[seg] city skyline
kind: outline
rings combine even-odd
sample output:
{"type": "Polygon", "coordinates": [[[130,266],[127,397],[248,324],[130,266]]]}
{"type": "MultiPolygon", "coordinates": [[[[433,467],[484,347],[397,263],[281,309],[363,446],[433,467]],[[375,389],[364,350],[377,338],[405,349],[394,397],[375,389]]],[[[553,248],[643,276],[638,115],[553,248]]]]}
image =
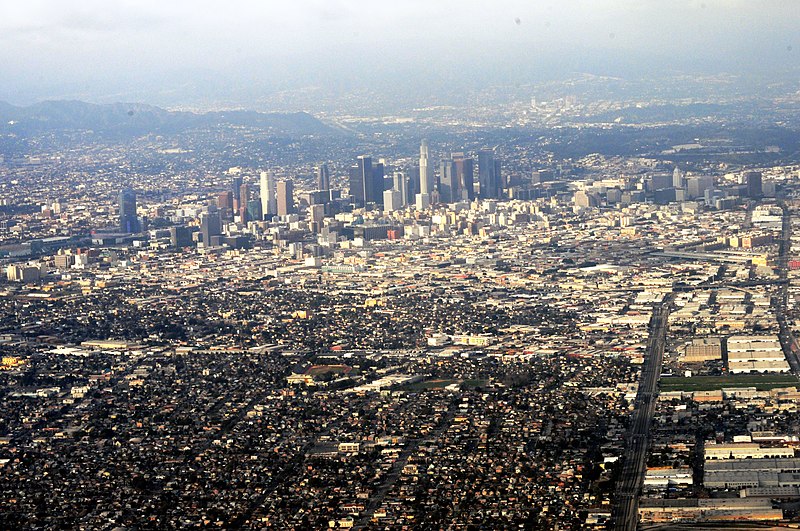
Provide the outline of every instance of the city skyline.
{"type": "Polygon", "coordinates": [[[0,455],[0,529],[68,529],[495,530],[634,531],[648,529],[800,526],[800,101],[796,3],[783,0],[575,0],[534,2],[311,0],[280,2],[35,1],[0,4],[0,455]]]}

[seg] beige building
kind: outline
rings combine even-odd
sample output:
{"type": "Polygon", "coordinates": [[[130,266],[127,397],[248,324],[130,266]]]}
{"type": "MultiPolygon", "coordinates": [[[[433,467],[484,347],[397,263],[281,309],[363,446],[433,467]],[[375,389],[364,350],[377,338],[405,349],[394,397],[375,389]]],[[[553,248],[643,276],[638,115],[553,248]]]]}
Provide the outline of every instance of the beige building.
{"type": "Polygon", "coordinates": [[[687,363],[698,363],[708,361],[722,360],[722,348],[720,338],[710,338],[701,338],[695,339],[686,347],[683,355],[681,361],[687,363]]]}
{"type": "Polygon", "coordinates": [[[773,373],[789,372],[790,368],[782,350],[778,337],[770,335],[746,336],[732,336],[727,339],[728,369],[731,374],[758,372],[764,373],[768,372],[773,373]]]}
{"type": "Polygon", "coordinates": [[[759,443],[747,442],[739,443],[706,443],[703,457],[707,460],[746,459],[785,458],[794,457],[794,449],[785,447],[762,447],[759,443]]]}

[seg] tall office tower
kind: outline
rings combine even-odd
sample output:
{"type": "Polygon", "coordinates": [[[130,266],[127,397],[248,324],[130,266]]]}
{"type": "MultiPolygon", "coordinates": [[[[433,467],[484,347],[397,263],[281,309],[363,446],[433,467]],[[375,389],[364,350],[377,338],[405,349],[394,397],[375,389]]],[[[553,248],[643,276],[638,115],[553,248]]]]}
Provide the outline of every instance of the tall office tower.
{"type": "Polygon", "coordinates": [[[268,188],[269,192],[268,209],[265,214],[268,218],[277,214],[277,182],[275,179],[274,173],[270,171],[268,174],[268,188]]]}
{"type": "Polygon", "coordinates": [[[204,246],[209,248],[212,244],[212,238],[222,234],[220,217],[216,207],[209,207],[208,212],[201,215],[201,232],[204,246]]]}
{"type": "Polygon", "coordinates": [[[430,205],[430,194],[420,193],[416,195],[416,203],[415,205],[417,210],[423,210],[427,209],[430,205]]]}
{"type": "Polygon", "coordinates": [[[408,200],[408,204],[414,203],[415,198],[416,194],[420,193],[420,177],[419,166],[414,166],[409,168],[407,176],[408,180],[409,194],[407,198],[408,200]]]}
{"type": "Polygon", "coordinates": [[[384,164],[380,162],[373,166],[372,171],[372,196],[370,201],[379,205],[383,205],[384,179],[384,164]]]}
{"type": "Polygon", "coordinates": [[[238,211],[241,206],[241,202],[240,193],[243,180],[241,176],[235,176],[232,180],[233,206],[233,210],[238,211]]]}
{"type": "Polygon", "coordinates": [[[327,163],[323,163],[318,167],[317,172],[317,184],[318,190],[325,191],[330,190],[330,180],[329,169],[327,163]]]}
{"type": "Polygon", "coordinates": [[[174,226],[169,228],[171,247],[180,248],[192,246],[192,232],[187,226],[174,226]]]}
{"type": "Polygon", "coordinates": [[[401,172],[395,172],[393,176],[393,189],[398,191],[400,194],[400,205],[403,206],[409,204],[409,198],[411,197],[409,187],[409,182],[405,173],[401,172]]]}
{"type": "Polygon", "coordinates": [[[661,174],[654,174],[647,177],[645,183],[647,192],[655,192],[655,191],[672,187],[673,178],[672,175],[665,173],[661,174]]]}
{"type": "Polygon", "coordinates": [[[401,192],[397,190],[394,189],[390,190],[385,190],[383,193],[383,211],[387,213],[400,209],[403,206],[401,200],[401,192]]]}
{"type": "Polygon", "coordinates": [[[429,153],[427,141],[423,139],[420,149],[420,162],[419,166],[420,184],[420,193],[431,194],[434,188],[434,175],[433,168],[429,163],[429,153]]]}
{"type": "Polygon", "coordinates": [[[239,195],[240,203],[244,205],[251,199],[250,194],[251,196],[250,183],[245,183],[240,186],[240,191],[239,195]]]}
{"type": "Polygon", "coordinates": [[[751,198],[760,198],[763,194],[762,176],[761,172],[753,171],[749,171],[744,173],[744,182],[747,186],[747,196],[751,198]]]}
{"type": "Polygon", "coordinates": [[[324,219],[325,215],[325,204],[315,204],[309,206],[310,221],[313,223],[322,223],[324,219]]]}
{"type": "Polygon", "coordinates": [[[478,168],[480,191],[479,197],[484,198],[499,198],[502,188],[499,161],[495,160],[494,155],[494,150],[490,149],[486,149],[478,151],[478,168]]]}
{"type": "Polygon", "coordinates": [[[358,156],[357,165],[362,188],[361,195],[363,196],[364,204],[374,201],[374,176],[371,156],[358,156]]]}
{"type": "Polygon", "coordinates": [[[262,206],[260,200],[256,199],[251,199],[247,204],[247,221],[258,221],[263,220],[263,215],[262,206]]]}
{"type": "Polygon", "coordinates": [[[221,209],[227,209],[229,213],[233,211],[233,201],[234,197],[232,191],[225,191],[218,194],[217,199],[217,206],[221,209]]]}
{"type": "Polygon", "coordinates": [[[466,158],[462,152],[452,154],[453,161],[456,167],[457,183],[457,192],[454,194],[453,201],[466,200],[472,201],[475,197],[474,186],[474,160],[471,158],[466,158]]]}
{"type": "Polygon", "coordinates": [[[277,214],[280,216],[285,216],[294,212],[293,187],[292,181],[279,181],[277,184],[277,214]]]}
{"type": "Polygon", "coordinates": [[[261,210],[264,217],[270,218],[277,213],[276,184],[272,171],[268,172],[260,172],[260,192],[261,210]]]}
{"type": "Polygon", "coordinates": [[[370,156],[363,155],[358,157],[356,166],[350,167],[349,183],[350,193],[353,197],[354,204],[358,207],[362,207],[373,198],[374,179],[372,162],[370,156]]]}
{"type": "Polygon", "coordinates": [[[353,204],[357,207],[364,207],[363,184],[360,171],[357,165],[352,165],[348,171],[348,181],[349,193],[352,198],[353,204]]]}
{"type": "Polygon", "coordinates": [[[685,186],[684,173],[676,166],[673,172],[672,183],[672,187],[681,189],[686,187],[685,186]]]}
{"type": "Polygon", "coordinates": [[[444,203],[451,203],[456,201],[458,197],[458,178],[456,165],[454,161],[450,160],[451,161],[441,161],[440,168],[439,187],[438,189],[440,201],[444,203]]]}
{"type": "Polygon", "coordinates": [[[245,222],[249,220],[248,215],[248,204],[251,198],[250,187],[249,183],[245,183],[240,186],[240,192],[239,205],[238,212],[242,221],[245,222]]]}
{"type": "Polygon", "coordinates": [[[590,193],[583,190],[578,190],[580,191],[576,191],[573,197],[573,201],[577,206],[585,208],[594,207],[599,206],[599,197],[594,193],[590,193]]]}
{"type": "Polygon", "coordinates": [[[140,232],[141,228],[136,212],[137,208],[135,191],[126,187],[120,192],[119,199],[119,224],[120,232],[125,233],[135,233],[140,232]]]}
{"type": "Polygon", "coordinates": [[[714,184],[713,180],[713,176],[696,176],[690,177],[687,181],[687,195],[689,199],[694,199],[704,197],[706,190],[713,189],[714,184]]]}

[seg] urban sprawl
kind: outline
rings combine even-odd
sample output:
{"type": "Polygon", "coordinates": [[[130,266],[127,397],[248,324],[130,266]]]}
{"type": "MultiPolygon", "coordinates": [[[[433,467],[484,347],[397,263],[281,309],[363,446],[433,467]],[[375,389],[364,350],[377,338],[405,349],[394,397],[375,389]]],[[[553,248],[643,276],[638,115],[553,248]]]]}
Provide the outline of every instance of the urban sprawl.
{"type": "Polygon", "coordinates": [[[389,159],[349,152],[343,159],[257,167],[209,161],[150,137],[128,147],[150,153],[134,163],[104,146],[0,159],[0,258],[6,273],[0,284],[0,528],[155,529],[192,527],[302,529],[632,529],[640,522],[798,522],[800,502],[800,359],[795,338],[800,310],[800,166],[684,163],[669,157],[704,149],[699,143],[674,146],[659,158],[591,155],[568,161],[529,157],[505,146],[450,150],[425,140],[415,151],[389,159]]]}

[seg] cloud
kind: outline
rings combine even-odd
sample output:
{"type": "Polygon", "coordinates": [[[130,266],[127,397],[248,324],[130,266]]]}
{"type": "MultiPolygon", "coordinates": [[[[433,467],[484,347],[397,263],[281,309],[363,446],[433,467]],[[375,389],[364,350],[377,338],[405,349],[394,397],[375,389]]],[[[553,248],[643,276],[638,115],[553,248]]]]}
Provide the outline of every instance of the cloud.
{"type": "Polygon", "coordinates": [[[19,78],[36,78],[55,86],[68,80],[84,85],[123,78],[134,84],[137,76],[158,77],[161,72],[200,69],[231,77],[231,83],[250,78],[319,82],[320,67],[331,84],[356,75],[369,77],[372,71],[401,71],[407,76],[429,71],[471,72],[479,60],[488,65],[516,62],[533,70],[543,63],[561,63],[572,68],[603,68],[636,60],[657,70],[667,63],[737,65],[764,58],[763,65],[797,63],[800,53],[787,53],[787,45],[798,49],[795,30],[800,24],[800,13],[794,0],[552,0],[269,0],[258,2],[243,0],[8,0],[0,3],[0,88],[11,86],[19,78]]]}
{"type": "Polygon", "coordinates": [[[34,0],[23,2],[6,2],[0,5],[0,28],[4,31],[19,31],[28,32],[32,30],[72,32],[93,32],[153,30],[168,22],[168,13],[161,12],[154,4],[135,2],[103,2],[95,0],[83,0],[64,2],[52,2],[44,0],[34,0]]]}

